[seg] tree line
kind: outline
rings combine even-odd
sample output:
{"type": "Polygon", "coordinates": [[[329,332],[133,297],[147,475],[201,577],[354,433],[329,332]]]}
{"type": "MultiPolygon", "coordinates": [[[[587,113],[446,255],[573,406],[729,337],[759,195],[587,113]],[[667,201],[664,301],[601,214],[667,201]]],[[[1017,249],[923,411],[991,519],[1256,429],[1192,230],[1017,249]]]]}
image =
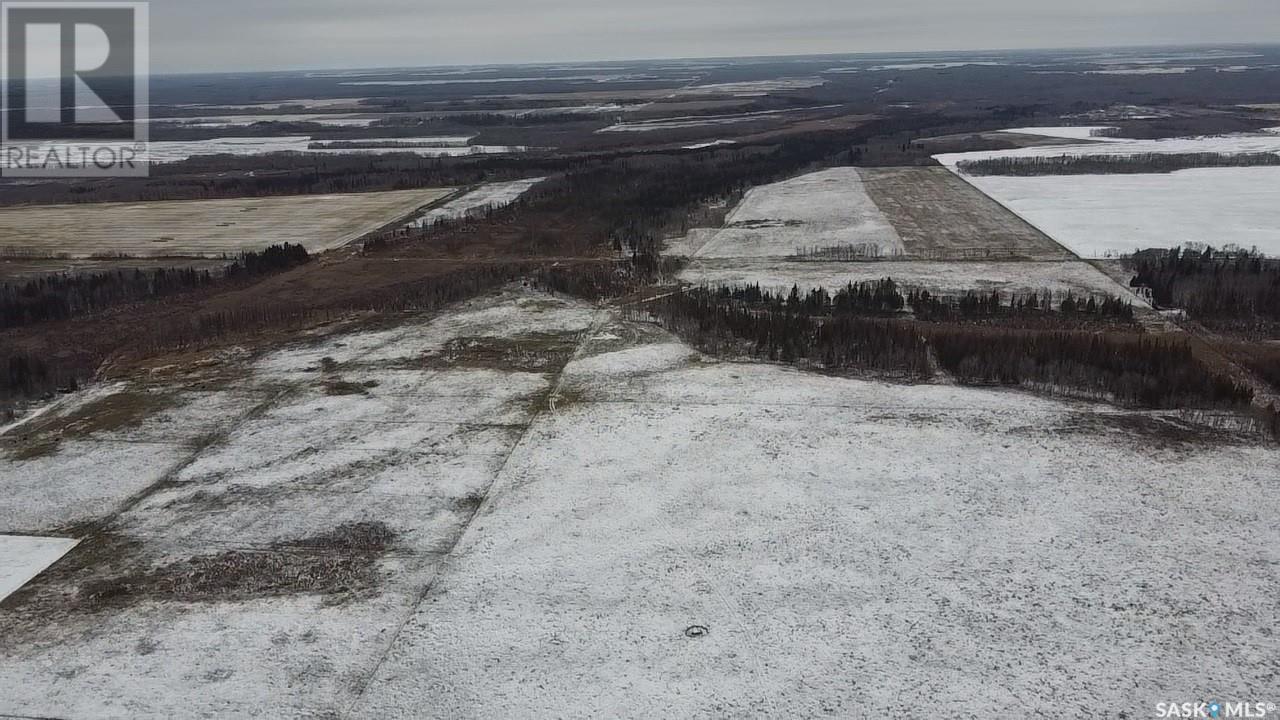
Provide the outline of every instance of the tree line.
{"type": "Polygon", "coordinates": [[[1022,316],[1085,315],[1111,319],[1132,320],[1133,316],[1132,304],[1114,295],[1078,296],[1073,292],[1055,296],[1049,291],[1025,293],[982,292],[971,290],[958,294],[936,294],[920,289],[903,290],[891,277],[870,281],[850,282],[833,293],[821,286],[802,293],[796,284],[787,295],[762,289],[759,284],[702,288],[692,291],[711,294],[720,301],[738,303],[813,317],[829,315],[892,315],[909,308],[917,319],[928,321],[950,321],[1022,316]]]}
{"type": "Polygon", "coordinates": [[[1134,272],[1130,285],[1150,287],[1156,305],[1163,307],[1184,309],[1192,318],[1209,324],[1230,325],[1242,328],[1251,324],[1280,322],[1280,260],[1267,258],[1255,252],[1245,251],[1223,252],[1207,247],[1200,251],[1180,249],[1142,251],[1126,259],[1126,265],[1134,272]]]}
{"type": "Polygon", "coordinates": [[[969,291],[957,296],[941,296],[932,294],[925,290],[914,290],[908,293],[907,302],[918,319],[936,321],[972,320],[977,319],[1042,317],[1056,313],[1066,316],[1081,316],[1128,321],[1134,318],[1132,303],[1113,295],[1090,295],[1082,297],[1070,291],[1059,300],[1052,292],[1012,293],[1006,295],[998,291],[985,292],[969,291]]]}
{"type": "Polygon", "coordinates": [[[344,294],[327,303],[314,305],[249,304],[224,310],[194,313],[160,321],[139,323],[123,348],[104,347],[97,351],[77,354],[73,361],[0,347],[0,401],[45,396],[61,390],[72,390],[95,374],[99,365],[118,349],[134,357],[166,351],[194,349],[268,330],[294,330],[346,316],[353,312],[381,312],[430,311],[535,274],[537,265],[522,263],[500,263],[475,266],[350,295],[344,294]]]}
{"type": "Polygon", "coordinates": [[[284,271],[308,262],[310,257],[304,246],[286,243],[271,246],[261,251],[250,251],[240,254],[219,272],[189,268],[162,268],[80,274],[63,273],[38,277],[22,282],[7,282],[0,284],[0,329],[14,328],[47,321],[63,320],[125,304],[157,299],[232,282],[244,281],[284,271]]]}
{"type": "Polygon", "coordinates": [[[1169,173],[1181,170],[1201,168],[1250,167],[1280,166],[1280,154],[1267,152],[1247,153],[1226,153],[1201,152],[1197,153],[1147,153],[1131,155],[1098,155],[1038,157],[998,157],[959,162],[958,168],[967,174],[986,176],[1024,176],[1107,174],[1144,174],[1169,173]]]}
{"type": "Polygon", "coordinates": [[[1027,387],[1056,393],[1094,398],[1129,406],[1163,408],[1248,406],[1254,396],[1250,389],[1209,370],[1193,354],[1186,341],[1143,337],[1135,334],[995,328],[869,316],[890,312],[894,303],[887,280],[845,292],[847,313],[833,311],[839,301],[819,288],[803,296],[795,289],[785,301],[754,288],[689,289],[657,300],[649,307],[662,324],[705,350],[719,354],[740,354],[834,371],[857,371],[922,380],[932,377],[936,366],[964,383],[1027,387]],[[826,314],[812,312],[821,306],[826,314]]]}

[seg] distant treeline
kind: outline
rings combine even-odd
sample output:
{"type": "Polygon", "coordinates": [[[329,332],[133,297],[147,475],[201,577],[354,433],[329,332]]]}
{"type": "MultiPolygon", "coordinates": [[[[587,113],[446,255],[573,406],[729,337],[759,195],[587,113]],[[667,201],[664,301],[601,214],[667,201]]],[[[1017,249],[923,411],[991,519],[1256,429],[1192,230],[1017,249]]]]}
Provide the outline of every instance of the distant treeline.
{"type": "Polygon", "coordinates": [[[727,300],[723,292],[689,289],[655,301],[649,306],[665,326],[708,352],[728,355],[745,354],[772,361],[803,364],[833,371],[855,370],[913,380],[927,380],[932,374],[927,346],[920,332],[910,325],[889,320],[855,315],[839,315],[819,319],[803,311],[802,305],[782,304],[766,301],[760,307],[727,300]]]}
{"type": "Polygon", "coordinates": [[[953,295],[932,294],[926,290],[911,289],[904,294],[892,277],[875,281],[851,282],[831,293],[821,286],[802,294],[796,285],[785,295],[764,290],[757,284],[730,287],[704,288],[692,291],[712,294],[721,301],[728,301],[809,316],[870,315],[891,315],[909,307],[917,319],[929,321],[952,321],[1056,315],[1085,315],[1103,319],[1132,320],[1132,305],[1116,296],[1077,296],[1071,292],[1057,298],[1050,292],[1028,294],[969,291],[953,295]]]}
{"type": "MultiPolygon", "coordinates": [[[[304,306],[260,303],[211,312],[200,312],[152,323],[139,323],[124,352],[134,355],[198,348],[265,331],[289,331],[346,316],[353,312],[385,312],[428,311],[469,298],[536,272],[536,266],[520,263],[479,266],[457,270],[446,274],[374,289],[361,294],[341,296],[324,305],[304,306]]],[[[60,390],[73,389],[94,375],[111,350],[105,347],[101,353],[82,353],[73,362],[16,350],[0,349],[0,401],[45,396],[60,390]]]]}
{"type": "Polygon", "coordinates": [[[812,246],[797,248],[794,254],[786,258],[791,261],[804,262],[843,262],[885,258],[887,254],[892,257],[902,253],[893,251],[886,253],[884,248],[880,244],[872,242],[870,243],[844,244],[832,246],[812,246]]]}
{"type": "Polygon", "coordinates": [[[1039,157],[1001,157],[959,162],[958,166],[961,171],[973,175],[1024,176],[1115,174],[1140,174],[1169,173],[1185,169],[1209,168],[1280,166],[1280,154],[1266,152],[1237,154],[1203,152],[1199,153],[1149,153],[1133,155],[1099,155],[1039,157]]]}
{"type": "MultiPolygon", "coordinates": [[[[78,388],[80,380],[88,376],[81,369],[56,365],[52,366],[43,359],[27,353],[0,351],[0,400],[17,397],[35,397],[58,390],[74,390],[78,388]]],[[[12,414],[0,404],[0,410],[7,410],[0,414],[0,420],[12,419],[12,414]]]]}
{"type": "Polygon", "coordinates": [[[1213,407],[1240,407],[1251,403],[1253,391],[1207,369],[1193,354],[1186,341],[1154,339],[1128,333],[1022,330],[868,317],[893,311],[899,295],[889,281],[850,287],[831,296],[820,288],[803,297],[796,290],[784,301],[755,289],[695,289],[676,293],[650,304],[662,324],[709,352],[746,355],[833,371],[855,371],[922,380],[934,375],[934,364],[964,383],[1028,387],[1061,394],[1102,399],[1129,406],[1160,408],[1213,407]]]}
{"type": "Polygon", "coordinates": [[[421,127],[455,126],[479,128],[501,127],[591,122],[606,124],[601,118],[612,117],[606,113],[595,114],[559,112],[541,112],[534,111],[522,113],[479,112],[430,117],[417,117],[409,115],[394,115],[377,120],[371,127],[402,127],[406,126],[421,127]]]}
{"type": "Polygon", "coordinates": [[[950,321],[966,319],[1039,317],[1056,312],[1070,316],[1087,316],[1096,318],[1131,321],[1134,316],[1132,304],[1116,296],[1089,296],[1081,297],[1069,292],[1058,301],[1051,292],[1022,294],[1013,293],[1006,296],[998,291],[986,292],[969,291],[959,296],[937,296],[925,291],[913,291],[908,294],[908,304],[919,319],[935,321],[950,321]]]}
{"type": "Polygon", "coordinates": [[[1131,285],[1149,287],[1158,306],[1184,309],[1192,318],[1209,324],[1247,329],[1248,325],[1259,325],[1280,321],[1280,260],[1266,258],[1254,252],[1219,252],[1210,247],[1199,252],[1174,248],[1170,250],[1150,250],[1139,252],[1125,261],[1134,273],[1131,285]]]}
{"type": "Polygon", "coordinates": [[[1262,409],[1259,414],[1262,423],[1264,427],[1275,439],[1280,440],[1280,405],[1273,403],[1267,407],[1262,409]]]}
{"type": "Polygon", "coordinates": [[[361,293],[339,297],[330,302],[304,307],[256,304],[223,311],[196,313],[190,317],[153,328],[140,343],[143,351],[162,351],[197,347],[224,340],[229,337],[265,330],[291,330],[314,322],[327,321],[355,312],[399,313],[409,311],[429,311],[469,298],[535,272],[537,266],[521,263],[500,263],[459,269],[448,273],[377,288],[361,293]]]}
{"type": "Polygon", "coordinates": [[[359,154],[277,153],[257,156],[207,155],[152,167],[149,178],[115,178],[67,183],[16,184],[0,182],[0,206],[60,203],[130,202],[368,192],[433,187],[457,187],[559,173],[574,166],[568,159],[509,155],[497,156],[467,154],[459,157],[424,157],[407,153],[359,154]]]}
{"type": "Polygon", "coordinates": [[[244,280],[275,273],[306,263],[310,257],[302,245],[286,244],[271,246],[260,252],[246,252],[238,256],[223,270],[217,273],[186,268],[159,268],[152,270],[117,271],[87,274],[60,274],[44,276],[23,282],[0,284],[0,329],[19,327],[35,323],[66,319],[121,305],[166,297],[231,281],[244,280]]]}

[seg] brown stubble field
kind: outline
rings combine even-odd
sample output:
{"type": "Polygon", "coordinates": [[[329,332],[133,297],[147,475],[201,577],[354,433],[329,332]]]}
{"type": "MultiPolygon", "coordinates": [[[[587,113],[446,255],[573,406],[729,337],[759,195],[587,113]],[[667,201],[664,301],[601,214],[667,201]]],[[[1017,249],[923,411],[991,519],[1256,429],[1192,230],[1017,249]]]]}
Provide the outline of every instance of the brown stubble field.
{"type": "Polygon", "coordinates": [[[19,207],[0,210],[0,249],[12,255],[78,258],[125,255],[141,257],[168,256],[218,257],[283,243],[303,244],[312,253],[340,247],[450,195],[454,190],[445,187],[417,190],[283,197],[19,207]]]}

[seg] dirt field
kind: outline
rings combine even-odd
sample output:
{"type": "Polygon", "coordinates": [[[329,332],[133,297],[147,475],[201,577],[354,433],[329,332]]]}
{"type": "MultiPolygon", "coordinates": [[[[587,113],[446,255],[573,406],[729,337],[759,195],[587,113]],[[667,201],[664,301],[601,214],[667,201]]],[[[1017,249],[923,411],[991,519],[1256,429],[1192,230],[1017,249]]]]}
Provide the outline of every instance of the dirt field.
{"type": "Polygon", "coordinates": [[[42,206],[0,210],[0,251],[10,255],[28,254],[39,257],[83,257],[124,254],[136,256],[216,256],[263,248],[272,244],[287,242],[304,245],[311,253],[339,247],[389,223],[435,203],[453,192],[447,188],[367,193],[217,200],[42,206]]]}
{"type": "Polygon", "coordinates": [[[1068,251],[1050,238],[945,169],[934,167],[902,167],[898,168],[861,168],[864,189],[888,217],[906,247],[906,258],[925,260],[1008,259],[1055,260],[1074,259],[1068,251]]]}

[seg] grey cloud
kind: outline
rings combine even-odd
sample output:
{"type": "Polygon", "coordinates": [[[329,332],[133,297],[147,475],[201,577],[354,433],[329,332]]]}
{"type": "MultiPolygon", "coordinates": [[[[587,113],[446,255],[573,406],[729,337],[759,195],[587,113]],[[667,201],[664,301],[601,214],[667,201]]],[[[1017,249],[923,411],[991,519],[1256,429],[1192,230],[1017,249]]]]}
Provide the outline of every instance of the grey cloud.
{"type": "Polygon", "coordinates": [[[1280,41],[1280,3],[1270,0],[937,0],[708,0],[692,3],[669,0],[551,0],[545,3],[516,0],[352,0],[152,0],[152,61],[157,72],[469,64],[741,55],[792,54],[1280,41]]]}

